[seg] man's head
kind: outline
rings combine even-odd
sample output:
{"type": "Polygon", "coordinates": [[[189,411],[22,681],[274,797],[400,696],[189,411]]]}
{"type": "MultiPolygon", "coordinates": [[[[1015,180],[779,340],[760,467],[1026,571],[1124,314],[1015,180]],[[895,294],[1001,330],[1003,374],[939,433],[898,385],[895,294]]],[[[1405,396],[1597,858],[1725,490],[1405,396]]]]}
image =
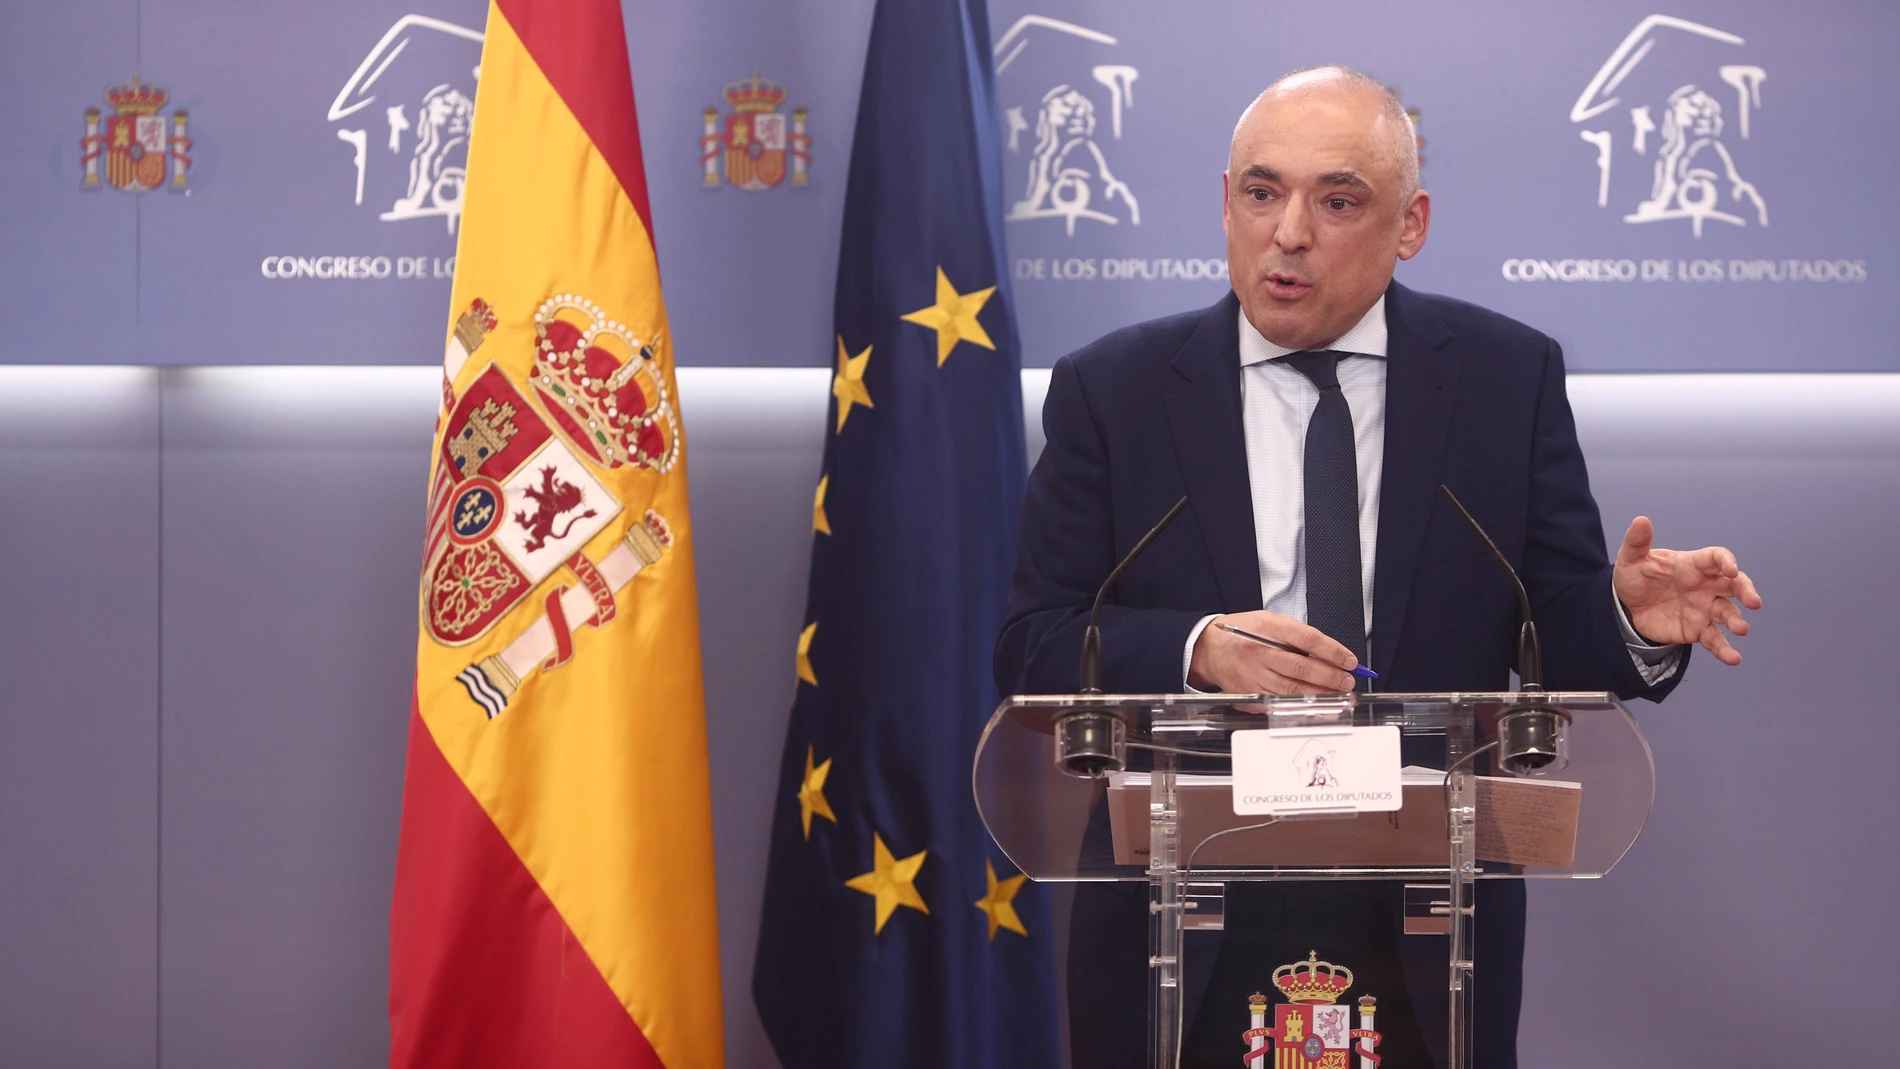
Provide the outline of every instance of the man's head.
{"type": "Polygon", "coordinates": [[[1408,259],[1424,247],[1430,214],[1429,194],[1419,189],[1415,132],[1396,97],[1368,77],[1343,67],[1319,67],[1288,74],[1259,95],[1242,115],[1234,133],[1224,184],[1223,216],[1231,283],[1251,324],[1272,343],[1293,348],[1323,348],[1348,331],[1388,287],[1397,259],[1408,259]]]}

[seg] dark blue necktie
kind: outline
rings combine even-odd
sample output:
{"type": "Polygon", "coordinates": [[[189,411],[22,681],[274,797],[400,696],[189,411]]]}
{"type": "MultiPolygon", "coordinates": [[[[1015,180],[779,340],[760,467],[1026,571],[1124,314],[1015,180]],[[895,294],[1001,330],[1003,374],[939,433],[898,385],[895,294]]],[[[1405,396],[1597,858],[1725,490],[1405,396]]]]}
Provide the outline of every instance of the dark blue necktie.
{"type": "Polygon", "coordinates": [[[1351,413],[1337,377],[1337,364],[1344,354],[1331,351],[1301,351],[1280,358],[1311,380],[1319,390],[1319,400],[1307,427],[1304,457],[1304,561],[1306,581],[1307,623],[1339,641],[1364,663],[1366,652],[1355,439],[1351,413]]]}

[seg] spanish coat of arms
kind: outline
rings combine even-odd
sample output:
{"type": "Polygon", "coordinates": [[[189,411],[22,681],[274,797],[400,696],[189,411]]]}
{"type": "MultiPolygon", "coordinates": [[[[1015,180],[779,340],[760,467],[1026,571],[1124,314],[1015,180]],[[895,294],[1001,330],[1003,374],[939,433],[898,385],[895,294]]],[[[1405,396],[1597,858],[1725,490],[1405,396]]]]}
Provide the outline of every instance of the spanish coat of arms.
{"type": "Polygon", "coordinates": [[[175,190],[185,189],[192,141],[186,136],[187,111],[175,108],[169,117],[160,113],[171,98],[166,88],[145,83],[135,75],[134,80],[109,87],[103,95],[116,113],[102,118],[100,108],[88,108],[85,114],[85,132],[81,144],[84,189],[99,189],[103,172],[104,183],[123,191],[139,193],[166,185],[175,190]]]}
{"type": "MultiPolygon", "coordinates": [[[[538,619],[498,654],[483,658],[456,676],[490,718],[500,715],[526,676],[564,665],[574,655],[573,634],[582,627],[604,628],[617,616],[615,593],[672,545],[672,533],[664,517],[649,510],[597,561],[585,549],[624,509],[600,475],[625,466],[665,473],[676,465],[680,447],[677,413],[651,339],[642,340],[583,296],[564,294],[548,299],[534,314],[536,349],[528,378],[516,383],[498,364],[488,363],[457,396],[445,381],[444,414],[430,503],[422,601],[423,625],[432,640],[449,647],[474,643],[538,590],[538,619]],[[542,584],[564,569],[575,581],[542,584]]],[[[449,345],[450,380],[497,324],[495,312],[479,299],[461,316],[449,345]]]]}
{"type": "Polygon", "coordinates": [[[749,78],[727,84],[722,94],[733,110],[722,117],[714,106],[704,109],[701,145],[704,187],[717,189],[721,184],[718,164],[723,156],[725,180],[740,189],[759,192],[781,184],[789,171],[792,186],[807,186],[811,139],[807,133],[807,109],[795,108],[789,118],[777,110],[788,95],[784,84],[762,79],[755,70],[749,78]]]}
{"type": "Polygon", "coordinates": [[[1377,1069],[1381,1059],[1375,1051],[1381,1037],[1374,1027],[1377,1000],[1369,995],[1358,998],[1358,1026],[1352,1026],[1351,1006],[1338,1003],[1354,980],[1350,969],[1317,959],[1316,952],[1309,952],[1308,960],[1280,966],[1273,974],[1273,984],[1288,1001],[1272,1007],[1273,1026],[1267,1027],[1268,997],[1257,993],[1249,999],[1252,1026],[1241,1035],[1248,1052],[1242,1056],[1246,1069],[1352,1069],[1355,1051],[1358,1055],[1358,1069],[1377,1069]]]}

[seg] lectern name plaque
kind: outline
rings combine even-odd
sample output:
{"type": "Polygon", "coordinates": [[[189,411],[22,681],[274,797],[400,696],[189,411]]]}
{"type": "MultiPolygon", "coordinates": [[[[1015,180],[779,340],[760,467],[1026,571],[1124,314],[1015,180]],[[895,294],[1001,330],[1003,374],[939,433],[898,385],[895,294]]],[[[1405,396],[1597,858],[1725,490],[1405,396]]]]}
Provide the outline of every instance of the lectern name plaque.
{"type": "Polygon", "coordinates": [[[1299,816],[1395,811],[1402,807],[1400,729],[1390,725],[1362,726],[1340,725],[1236,731],[1231,734],[1234,813],[1241,815],[1299,816]]]}

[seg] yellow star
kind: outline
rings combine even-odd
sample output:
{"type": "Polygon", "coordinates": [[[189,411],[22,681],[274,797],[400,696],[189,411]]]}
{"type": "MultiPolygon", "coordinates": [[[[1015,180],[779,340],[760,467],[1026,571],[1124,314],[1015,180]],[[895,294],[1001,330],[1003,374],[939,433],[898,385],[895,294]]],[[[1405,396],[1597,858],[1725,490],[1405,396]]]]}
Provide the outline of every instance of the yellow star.
{"type": "Polygon", "coordinates": [[[854,357],[848,357],[841,335],[838,339],[838,365],[831,391],[837,400],[837,431],[841,432],[853,404],[861,404],[869,408],[875,406],[862,379],[873,347],[867,346],[865,350],[854,357]]]}
{"type": "Polygon", "coordinates": [[[824,505],[828,484],[828,475],[822,477],[817,486],[813,509],[813,525],[816,532],[828,535],[832,533],[824,505]]]}
{"type": "Polygon", "coordinates": [[[927,855],[927,849],[900,860],[895,859],[878,834],[874,832],[874,870],[846,881],[846,886],[874,896],[876,913],[874,934],[879,933],[899,905],[907,906],[929,915],[929,910],[913,883],[927,855]]]}
{"type": "Polygon", "coordinates": [[[814,814],[836,823],[836,818],[823,793],[823,789],[832,763],[831,758],[814,767],[814,749],[809,745],[803,781],[797,793],[805,839],[809,842],[812,818],[814,814]]]}
{"type": "Polygon", "coordinates": [[[796,668],[797,678],[815,686],[819,685],[809,659],[810,648],[818,625],[814,620],[799,634],[796,650],[796,668]]]}
{"type": "Polygon", "coordinates": [[[1013,899],[1027,878],[1022,873],[1002,881],[997,881],[992,864],[986,860],[987,894],[974,905],[987,914],[989,925],[989,937],[992,942],[999,928],[1005,928],[1026,937],[1028,933],[1013,905],[1013,899]]]}
{"type": "Polygon", "coordinates": [[[936,283],[936,304],[903,316],[903,320],[934,329],[937,333],[938,363],[940,368],[958,341],[963,340],[994,350],[995,346],[976,317],[995,290],[994,286],[959,296],[942,268],[938,267],[936,283]]]}

